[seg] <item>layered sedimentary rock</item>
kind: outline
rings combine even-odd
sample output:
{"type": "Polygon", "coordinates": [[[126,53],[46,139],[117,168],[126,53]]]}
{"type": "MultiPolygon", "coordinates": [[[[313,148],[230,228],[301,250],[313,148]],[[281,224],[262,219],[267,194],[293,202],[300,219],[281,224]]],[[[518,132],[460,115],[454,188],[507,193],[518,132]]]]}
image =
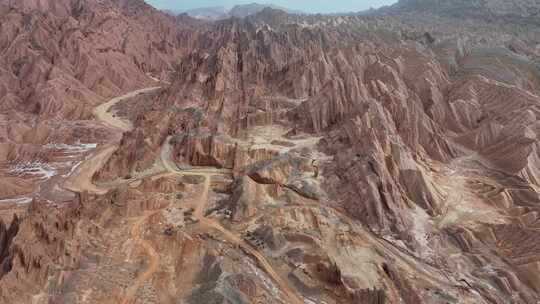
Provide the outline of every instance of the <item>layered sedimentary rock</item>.
{"type": "MultiPolygon", "coordinates": [[[[95,144],[99,143],[92,134],[92,129],[99,129],[91,123],[93,108],[106,99],[156,82],[151,77],[165,79],[175,60],[182,54],[189,43],[191,33],[183,31],[191,26],[189,19],[174,19],[154,9],[141,1],[6,1],[0,1],[0,20],[2,32],[0,39],[0,110],[1,114],[0,137],[0,166],[6,170],[20,162],[50,161],[46,144],[73,144],[83,139],[84,143],[95,144]]],[[[1,191],[0,197],[5,198],[31,193],[35,188],[31,186],[22,191],[1,191]]],[[[12,178],[2,172],[2,178],[12,178]]]]}
{"type": "MultiPolygon", "coordinates": [[[[249,22],[238,20],[221,22],[201,39],[207,41],[206,54],[195,52],[184,60],[181,75],[161,99],[178,107],[192,107],[199,102],[203,118],[198,130],[178,135],[172,145],[178,165],[209,166],[238,169],[237,156],[246,145],[250,151],[260,147],[266,156],[247,163],[246,177],[236,186],[232,200],[224,201],[226,206],[243,218],[255,214],[249,203],[250,192],[274,201],[287,196],[288,200],[313,199],[321,196],[304,194],[289,183],[292,177],[318,175],[321,180],[310,185],[321,190],[324,204],[341,209],[377,234],[403,241],[406,246],[446,273],[454,261],[445,266],[438,262],[453,245],[432,245],[448,242],[449,227],[468,226],[476,221],[485,225],[505,225],[503,218],[490,220],[481,219],[482,214],[505,214],[504,210],[494,211],[491,197],[511,209],[517,198],[497,192],[498,186],[477,186],[475,178],[492,174],[493,183],[507,173],[535,185],[534,153],[535,135],[530,126],[536,122],[532,111],[529,116],[521,111],[536,94],[520,97],[520,91],[536,91],[534,71],[530,72],[531,59],[518,56],[478,42],[456,43],[451,33],[439,36],[425,32],[416,36],[402,32],[394,37],[354,32],[351,28],[359,17],[343,17],[340,23],[317,25],[310,29],[294,24],[296,18],[267,10],[249,22]],[[276,140],[259,144],[247,135],[259,125],[282,125],[283,132],[274,134],[276,140]],[[304,152],[295,142],[294,135],[324,139],[304,152]],[[513,68],[499,66],[492,60],[479,59],[485,54],[500,58],[513,68]],[[253,182],[260,185],[279,185],[280,190],[254,190],[253,182]],[[479,204],[487,209],[467,215],[469,208],[476,208],[479,204]],[[288,139],[294,147],[288,148],[274,144],[288,139]],[[297,159],[291,163],[282,161],[282,153],[297,159]],[[511,72],[512,76],[505,77],[495,69],[511,72]],[[431,246],[441,246],[446,249],[438,251],[431,246]],[[321,164],[310,167],[312,160],[321,164]],[[298,168],[297,161],[307,163],[298,168]],[[400,36],[409,42],[400,43],[400,36]],[[271,22],[281,18],[282,23],[271,22]]],[[[368,292],[358,290],[356,296],[367,301],[382,301],[390,295],[375,288],[368,292]]],[[[401,270],[386,270],[400,289],[411,289],[401,270]]],[[[482,282],[472,287],[462,282],[464,289],[475,288],[487,299],[504,299],[504,293],[489,296],[482,282]]],[[[513,283],[512,288],[523,289],[522,300],[530,300],[524,276],[522,281],[513,283]]],[[[418,302],[418,295],[394,293],[394,297],[418,302]]],[[[411,27],[416,25],[397,19],[375,27],[380,28],[401,22],[411,27]]],[[[467,259],[464,267],[479,267],[467,259]]],[[[536,52],[528,45],[523,48],[530,54],[536,52]]],[[[471,36],[482,34],[469,28],[471,36]]],[[[503,43],[493,38],[489,44],[503,43]]],[[[482,280],[477,276],[464,281],[482,280]]],[[[425,294],[422,301],[431,302],[425,294]]]]}
{"type": "MultiPolygon", "coordinates": [[[[70,2],[73,6],[27,1],[1,15],[18,21],[29,10],[38,8],[52,19],[113,22],[118,28],[108,33],[81,32],[80,44],[68,39],[74,48],[104,44],[112,47],[86,65],[76,62],[72,76],[81,88],[79,99],[97,98],[67,106],[64,95],[50,95],[49,103],[32,102],[34,94],[10,93],[8,85],[0,86],[0,92],[7,92],[3,109],[22,115],[12,118],[0,135],[11,140],[1,155],[10,160],[16,154],[48,159],[38,147],[18,143],[41,143],[62,138],[50,127],[29,136],[28,120],[38,114],[75,120],[86,119],[102,98],[147,83],[144,73],[167,71],[171,58],[177,59],[163,88],[120,101],[111,108],[110,122],[130,121],[128,129],[95,124],[69,128],[74,134],[105,145],[87,153],[81,165],[102,162],[80,188],[92,192],[68,195],[50,184],[43,199],[33,201],[26,217],[0,227],[0,262],[6,266],[0,282],[0,298],[7,303],[21,303],[33,297],[43,301],[94,303],[142,302],[239,303],[534,303],[538,300],[539,220],[538,128],[540,29],[531,17],[539,5],[530,1],[404,1],[374,13],[337,16],[300,16],[269,9],[244,19],[229,19],[207,24],[160,18],[160,14],[137,2],[70,2]],[[160,25],[128,36],[125,50],[105,37],[124,36],[129,24],[153,24],[157,17],[160,25]],[[103,17],[106,5],[113,5],[119,15],[103,17]],[[131,37],[149,51],[130,50],[131,37]],[[90,67],[107,75],[100,80],[93,78],[90,67]],[[139,38],[157,32],[156,40],[139,38]],[[121,62],[109,68],[111,57],[121,62]]],[[[36,182],[29,172],[47,172],[41,161],[13,168],[19,174],[2,183],[5,192],[16,196],[26,184],[36,182]]],[[[30,66],[21,65],[20,73],[38,88],[57,72],[35,63],[30,66]]],[[[3,84],[16,83],[16,73],[6,71],[3,84]]],[[[36,34],[47,29],[47,18],[36,25],[36,34]]]]}

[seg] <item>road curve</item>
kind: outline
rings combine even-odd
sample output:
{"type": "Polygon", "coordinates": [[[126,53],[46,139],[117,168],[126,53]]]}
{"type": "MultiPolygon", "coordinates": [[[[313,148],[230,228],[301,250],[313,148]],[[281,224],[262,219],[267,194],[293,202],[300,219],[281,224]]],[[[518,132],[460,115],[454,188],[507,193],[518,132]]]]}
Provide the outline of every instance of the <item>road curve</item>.
{"type": "MultiPolygon", "coordinates": [[[[162,87],[151,87],[134,91],[118,97],[113,98],[107,102],[95,108],[93,112],[97,120],[108,126],[113,134],[111,141],[99,148],[85,161],[77,169],[63,184],[63,188],[75,192],[87,192],[100,195],[105,194],[109,189],[100,188],[93,183],[93,175],[104,166],[114,152],[118,149],[123,133],[133,130],[132,123],[109,112],[110,108],[120,102],[134,97],[140,94],[151,92],[159,89],[162,87]]],[[[148,266],[146,270],[137,276],[133,284],[125,290],[120,303],[125,304],[133,303],[135,295],[140,287],[153,276],[159,267],[160,259],[159,255],[149,242],[142,237],[142,228],[147,219],[159,211],[147,213],[136,221],[131,230],[131,238],[139,245],[149,258],[148,266]]]]}
{"type": "Polygon", "coordinates": [[[106,124],[111,128],[120,130],[124,133],[133,129],[132,123],[128,120],[117,117],[114,113],[109,112],[110,108],[121,101],[135,97],[140,94],[151,92],[159,89],[162,87],[151,87],[133,91],[122,96],[116,97],[101,105],[95,108],[93,112],[97,119],[102,122],[106,124]]]}
{"type": "Polygon", "coordinates": [[[110,108],[122,101],[136,96],[143,93],[146,93],[160,89],[162,87],[151,87],[134,91],[118,97],[113,98],[109,101],[95,108],[93,112],[97,120],[108,126],[111,131],[114,135],[112,140],[96,150],[93,155],[81,164],[76,170],[63,184],[63,188],[71,191],[80,193],[85,192],[101,195],[105,194],[108,190],[96,186],[92,181],[95,173],[101,169],[112,155],[118,148],[123,133],[132,130],[133,126],[130,122],[119,117],[109,112],[110,108]]]}

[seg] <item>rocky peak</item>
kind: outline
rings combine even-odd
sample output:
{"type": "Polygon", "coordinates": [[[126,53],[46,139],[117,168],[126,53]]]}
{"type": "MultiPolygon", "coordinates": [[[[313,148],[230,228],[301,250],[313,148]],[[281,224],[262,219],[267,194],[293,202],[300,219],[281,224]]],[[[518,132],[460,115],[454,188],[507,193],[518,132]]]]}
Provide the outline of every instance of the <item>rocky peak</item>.
{"type": "Polygon", "coordinates": [[[295,15],[269,8],[248,17],[209,22],[193,20],[186,14],[173,19],[137,0],[19,0],[24,10],[0,5],[0,247],[0,304],[51,303],[172,303],[390,303],[535,303],[540,297],[540,198],[536,190],[540,187],[540,72],[540,28],[525,22],[538,5],[532,2],[403,0],[380,15],[295,15]],[[7,225],[15,211],[22,216],[7,225]]]}
{"type": "Polygon", "coordinates": [[[533,0],[444,0],[401,0],[391,8],[401,11],[419,11],[430,12],[443,15],[447,15],[456,17],[461,16],[477,17],[482,16],[491,17],[496,16],[532,18],[539,15],[540,11],[540,2],[533,0]]]}
{"type": "Polygon", "coordinates": [[[0,3],[24,12],[39,11],[46,14],[52,14],[61,17],[71,16],[77,18],[85,12],[90,11],[118,9],[129,15],[134,15],[148,13],[156,10],[152,7],[142,0],[99,0],[101,1],[93,0],[23,0],[19,1],[11,0],[0,0],[0,3]]]}
{"type": "Polygon", "coordinates": [[[253,3],[249,4],[243,5],[238,5],[232,8],[229,13],[230,16],[242,18],[247,16],[254,15],[269,9],[272,10],[279,10],[283,12],[294,14],[301,14],[301,12],[292,10],[282,7],[269,4],[264,4],[253,3]]]}
{"type": "Polygon", "coordinates": [[[265,23],[271,26],[278,26],[287,23],[291,16],[285,11],[280,9],[276,9],[267,7],[260,12],[249,17],[250,20],[261,23],[265,23]]]}

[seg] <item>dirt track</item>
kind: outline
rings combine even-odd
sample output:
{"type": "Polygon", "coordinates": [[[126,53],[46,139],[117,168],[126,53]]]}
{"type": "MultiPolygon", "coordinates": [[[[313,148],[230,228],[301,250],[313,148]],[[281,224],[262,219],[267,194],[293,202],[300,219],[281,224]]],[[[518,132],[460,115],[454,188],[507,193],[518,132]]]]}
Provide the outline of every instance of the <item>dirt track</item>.
{"type": "Polygon", "coordinates": [[[289,288],[289,286],[273,268],[266,258],[261,253],[257,251],[240,237],[223,227],[220,223],[215,220],[207,218],[204,215],[209,198],[211,176],[228,173],[227,169],[205,168],[194,168],[187,170],[178,170],[177,167],[170,158],[171,147],[170,146],[170,136],[163,145],[161,153],[161,160],[165,168],[173,174],[182,175],[194,175],[203,176],[205,179],[202,193],[198,200],[198,203],[195,209],[194,214],[202,228],[216,230],[222,233],[225,239],[234,244],[239,246],[247,253],[257,260],[258,265],[279,285],[281,290],[287,297],[289,303],[303,304],[304,302],[300,297],[289,288]]]}
{"type": "Polygon", "coordinates": [[[289,284],[275,271],[273,267],[263,255],[248,244],[240,237],[225,228],[217,221],[213,219],[206,218],[204,214],[209,199],[210,183],[212,175],[224,174],[220,170],[209,168],[199,168],[183,171],[175,170],[173,165],[168,162],[168,158],[164,158],[162,153],[162,159],[164,162],[164,166],[170,170],[172,169],[172,173],[179,175],[197,175],[202,176],[206,179],[203,184],[203,190],[198,200],[198,203],[193,214],[199,221],[200,226],[204,229],[215,230],[219,231],[227,241],[239,246],[256,260],[259,267],[260,267],[276,282],[281,290],[286,295],[288,302],[286,303],[304,304],[304,302],[293,290],[289,288],[289,284]],[[210,172],[214,170],[217,172],[210,172]]]}
{"type": "MultiPolygon", "coordinates": [[[[122,101],[126,99],[132,98],[142,93],[150,92],[158,89],[161,87],[152,87],[131,92],[113,99],[95,108],[94,113],[97,119],[108,127],[114,135],[111,141],[99,149],[80,166],[71,177],[64,182],[63,187],[71,191],[78,192],[87,192],[101,195],[106,193],[109,189],[101,188],[93,184],[92,180],[95,173],[102,168],[110,157],[117,149],[123,133],[133,129],[131,122],[124,120],[109,112],[110,108],[122,101]]],[[[139,245],[149,258],[148,266],[146,270],[139,274],[131,286],[127,288],[123,295],[120,303],[125,304],[132,303],[139,288],[152,277],[159,267],[160,257],[156,250],[152,247],[151,243],[145,240],[142,236],[143,227],[148,218],[157,213],[157,211],[148,213],[138,219],[131,230],[131,237],[134,242],[139,245]]]]}
{"type": "Polygon", "coordinates": [[[152,87],[134,91],[118,97],[116,97],[94,109],[94,114],[99,121],[108,126],[111,131],[114,135],[110,142],[100,148],[89,158],[80,165],[74,173],[63,183],[63,188],[75,192],[87,192],[101,195],[106,193],[108,189],[102,189],[93,184],[92,180],[95,173],[103,166],[118,147],[120,141],[123,133],[131,130],[132,126],[130,122],[116,116],[108,111],[109,109],[118,103],[126,99],[132,98],[142,93],[145,93],[160,89],[160,87],[152,87]]]}
{"type": "Polygon", "coordinates": [[[99,106],[94,109],[94,114],[98,120],[106,124],[112,128],[120,130],[124,132],[130,131],[133,127],[130,121],[117,117],[113,113],[109,112],[110,108],[116,104],[126,99],[132,98],[140,94],[146,93],[160,89],[162,87],[151,87],[134,91],[118,97],[116,97],[105,103],[99,106]]]}
{"type": "Polygon", "coordinates": [[[100,149],[91,157],[82,163],[71,177],[64,182],[63,188],[71,191],[80,193],[85,191],[96,194],[102,195],[106,193],[108,189],[99,188],[91,182],[94,175],[107,161],[117,148],[116,144],[110,144],[100,149]]]}
{"type": "Polygon", "coordinates": [[[144,285],[145,282],[149,280],[158,269],[160,261],[160,257],[156,250],[152,247],[151,243],[145,240],[142,236],[142,228],[147,220],[158,212],[149,212],[139,219],[137,221],[134,225],[131,230],[131,237],[134,242],[138,243],[140,247],[144,250],[149,259],[148,267],[145,271],[138,275],[134,282],[126,291],[121,302],[123,304],[128,304],[133,303],[134,298],[139,288],[144,285]]]}
{"type": "MultiPolygon", "coordinates": [[[[256,260],[258,265],[276,282],[287,299],[287,303],[304,304],[304,300],[289,288],[289,284],[277,273],[265,257],[244,241],[241,237],[226,229],[218,221],[204,217],[209,196],[211,176],[230,173],[228,171],[215,168],[195,168],[183,171],[178,170],[170,158],[171,149],[168,137],[162,148],[161,155],[161,160],[167,171],[177,175],[195,175],[205,177],[204,188],[196,206],[194,214],[202,228],[219,231],[230,242],[239,246],[256,260]]],[[[94,112],[97,119],[108,126],[112,131],[117,133],[113,141],[97,151],[77,169],[76,173],[64,183],[64,188],[77,192],[88,192],[98,194],[105,194],[108,189],[99,188],[92,183],[92,177],[106,162],[118,147],[122,133],[132,130],[133,126],[130,122],[116,116],[108,111],[119,102],[137,95],[159,89],[159,86],[135,91],[112,99],[108,102],[97,107],[94,112]]],[[[159,267],[160,259],[159,255],[150,242],[146,241],[142,235],[145,222],[159,211],[147,213],[136,221],[131,230],[131,239],[139,245],[149,258],[148,268],[138,275],[131,286],[127,288],[122,296],[120,303],[125,304],[133,303],[138,290],[143,286],[146,281],[150,280],[159,267]]]]}

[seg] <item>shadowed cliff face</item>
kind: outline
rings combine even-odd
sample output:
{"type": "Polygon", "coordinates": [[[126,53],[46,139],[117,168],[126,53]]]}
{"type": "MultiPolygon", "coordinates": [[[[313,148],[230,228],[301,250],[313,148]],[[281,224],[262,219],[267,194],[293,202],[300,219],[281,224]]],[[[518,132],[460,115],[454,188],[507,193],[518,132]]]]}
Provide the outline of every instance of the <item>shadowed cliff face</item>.
{"type": "MultiPolygon", "coordinates": [[[[48,61],[60,76],[79,68],[72,81],[97,97],[69,105],[87,115],[76,118],[62,107],[38,106],[29,114],[18,102],[32,104],[33,93],[21,98],[23,90],[14,91],[9,110],[23,117],[57,117],[62,121],[85,119],[104,98],[136,87],[156,85],[145,73],[170,81],[158,88],[110,101],[110,107],[96,115],[100,122],[68,127],[74,137],[99,142],[98,148],[79,155],[81,168],[93,169],[88,176],[76,169],[66,182],[50,179],[36,192],[47,199],[35,199],[23,219],[0,231],[0,259],[10,263],[0,283],[15,291],[0,293],[0,299],[12,303],[33,297],[39,302],[123,303],[127,302],[192,303],[326,303],[535,303],[539,297],[539,166],[540,27],[529,21],[538,5],[525,1],[404,1],[372,15],[322,16],[299,16],[269,9],[244,19],[231,19],[201,24],[184,17],[170,20],[139,2],[71,2],[67,5],[26,1],[23,9],[5,10],[4,17],[21,20],[29,9],[40,9],[52,20],[75,20],[95,30],[82,31],[77,41],[52,39],[44,54],[61,42],[87,55],[89,61],[48,61]],[[95,49],[107,40],[112,48],[101,53],[95,49]],[[60,187],[89,193],[62,193],[60,187]],[[110,19],[113,31],[99,27],[110,19]],[[103,76],[92,82],[92,73],[103,76]]],[[[5,192],[32,189],[29,170],[47,169],[41,162],[13,168],[5,192]]],[[[19,76],[6,67],[6,78],[14,83],[33,80],[37,88],[53,83],[49,76],[40,78],[23,65],[19,76]]],[[[47,22],[40,20],[26,35],[14,34],[32,55],[32,35],[46,29],[47,22]]],[[[25,144],[29,135],[16,137],[8,124],[5,133],[25,144]]],[[[42,143],[56,133],[47,133],[32,143],[42,143]]],[[[57,99],[64,108],[63,94],[57,99]]]]}

